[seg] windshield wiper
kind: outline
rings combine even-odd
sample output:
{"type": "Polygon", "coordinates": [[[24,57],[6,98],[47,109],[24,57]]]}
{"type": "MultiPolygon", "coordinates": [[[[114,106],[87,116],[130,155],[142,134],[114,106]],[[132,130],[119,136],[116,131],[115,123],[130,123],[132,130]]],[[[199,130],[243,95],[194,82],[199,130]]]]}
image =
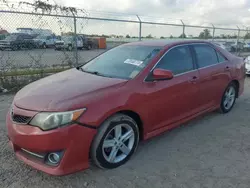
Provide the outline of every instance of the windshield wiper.
{"type": "Polygon", "coordinates": [[[82,70],[80,71],[84,72],[96,75],[105,77],[114,78],[114,77],[106,75],[103,74],[97,71],[90,71],[83,69],[85,68],[79,67],[78,70],[82,70]]]}

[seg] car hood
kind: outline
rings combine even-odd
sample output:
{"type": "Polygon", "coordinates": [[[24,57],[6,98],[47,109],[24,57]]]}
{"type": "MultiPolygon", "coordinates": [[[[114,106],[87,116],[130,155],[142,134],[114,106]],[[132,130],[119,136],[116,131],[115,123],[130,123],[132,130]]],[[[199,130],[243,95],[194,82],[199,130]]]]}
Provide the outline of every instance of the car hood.
{"type": "Polygon", "coordinates": [[[59,111],[72,109],[72,106],[68,105],[69,103],[75,104],[74,99],[79,104],[83,102],[82,100],[86,95],[86,100],[89,100],[89,96],[97,96],[92,94],[97,93],[107,88],[111,87],[119,87],[125,84],[127,80],[112,78],[103,77],[83,72],[78,70],[74,68],[60,73],[55,74],[34,82],[26,86],[17,93],[14,99],[14,103],[17,107],[29,110],[38,111],[59,111]],[[80,97],[81,101],[77,101],[80,97]]]}

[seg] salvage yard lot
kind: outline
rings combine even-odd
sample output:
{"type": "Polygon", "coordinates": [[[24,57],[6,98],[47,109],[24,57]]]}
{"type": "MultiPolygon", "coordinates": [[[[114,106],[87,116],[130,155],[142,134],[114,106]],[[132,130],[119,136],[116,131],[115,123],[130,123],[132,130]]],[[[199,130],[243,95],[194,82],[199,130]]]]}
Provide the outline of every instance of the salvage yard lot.
{"type": "Polygon", "coordinates": [[[116,169],[110,170],[101,170],[92,165],[88,170],[62,177],[54,177],[35,170],[15,158],[14,154],[8,145],[7,136],[7,131],[5,125],[5,116],[13,97],[12,95],[4,95],[0,96],[0,142],[1,147],[0,152],[0,188],[10,187],[14,188],[24,187],[31,188],[42,187],[53,188],[70,187],[74,188],[81,187],[110,187],[108,188],[117,187],[137,187],[150,188],[154,187],[175,188],[183,187],[192,188],[209,187],[222,188],[248,188],[250,184],[250,118],[249,114],[250,110],[250,78],[246,78],[244,94],[238,99],[234,108],[230,113],[223,115],[215,112],[205,115],[178,128],[145,142],[141,143],[134,157],[126,164],[116,169]]]}

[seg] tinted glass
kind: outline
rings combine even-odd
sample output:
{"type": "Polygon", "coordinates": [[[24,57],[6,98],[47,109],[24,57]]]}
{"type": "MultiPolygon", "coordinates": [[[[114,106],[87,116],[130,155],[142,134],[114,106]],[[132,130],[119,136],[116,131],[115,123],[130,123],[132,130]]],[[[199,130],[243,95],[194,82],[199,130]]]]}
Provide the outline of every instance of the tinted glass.
{"type": "Polygon", "coordinates": [[[220,54],[222,53],[217,52],[218,59],[219,63],[223,62],[227,60],[223,55],[220,54]]]}
{"type": "Polygon", "coordinates": [[[17,40],[23,40],[25,38],[21,35],[20,34],[17,38],[17,40]]]}
{"type": "Polygon", "coordinates": [[[186,72],[194,69],[192,57],[188,46],[185,46],[181,47],[177,47],[171,50],[167,53],[166,54],[157,65],[156,68],[167,69],[165,70],[170,70],[172,71],[174,75],[186,72]]]}
{"type": "Polygon", "coordinates": [[[194,49],[196,53],[197,61],[198,64],[200,68],[216,64],[218,63],[217,56],[215,50],[211,47],[207,45],[194,45],[194,49]]]}
{"type": "Polygon", "coordinates": [[[13,34],[8,36],[4,39],[7,40],[16,40],[18,36],[18,35],[13,34]]]}
{"type": "Polygon", "coordinates": [[[120,46],[112,49],[92,60],[87,64],[82,66],[83,71],[103,76],[127,79],[131,79],[135,77],[152,59],[156,54],[158,54],[162,47],[148,46],[139,46],[129,45],[127,46],[120,46]]]}

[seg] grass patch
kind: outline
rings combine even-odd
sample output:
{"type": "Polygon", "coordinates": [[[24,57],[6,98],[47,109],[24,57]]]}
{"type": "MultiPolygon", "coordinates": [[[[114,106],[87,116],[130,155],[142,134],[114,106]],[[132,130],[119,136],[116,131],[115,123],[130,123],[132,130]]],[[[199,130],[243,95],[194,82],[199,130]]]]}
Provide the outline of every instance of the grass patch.
{"type": "Polygon", "coordinates": [[[5,72],[0,74],[2,77],[17,76],[25,76],[41,74],[46,74],[62,72],[62,71],[70,69],[69,67],[64,67],[66,68],[54,68],[38,69],[32,69],[34,70],[26,69],[22,69],[12,70],[8,72],[5,72]]]}

